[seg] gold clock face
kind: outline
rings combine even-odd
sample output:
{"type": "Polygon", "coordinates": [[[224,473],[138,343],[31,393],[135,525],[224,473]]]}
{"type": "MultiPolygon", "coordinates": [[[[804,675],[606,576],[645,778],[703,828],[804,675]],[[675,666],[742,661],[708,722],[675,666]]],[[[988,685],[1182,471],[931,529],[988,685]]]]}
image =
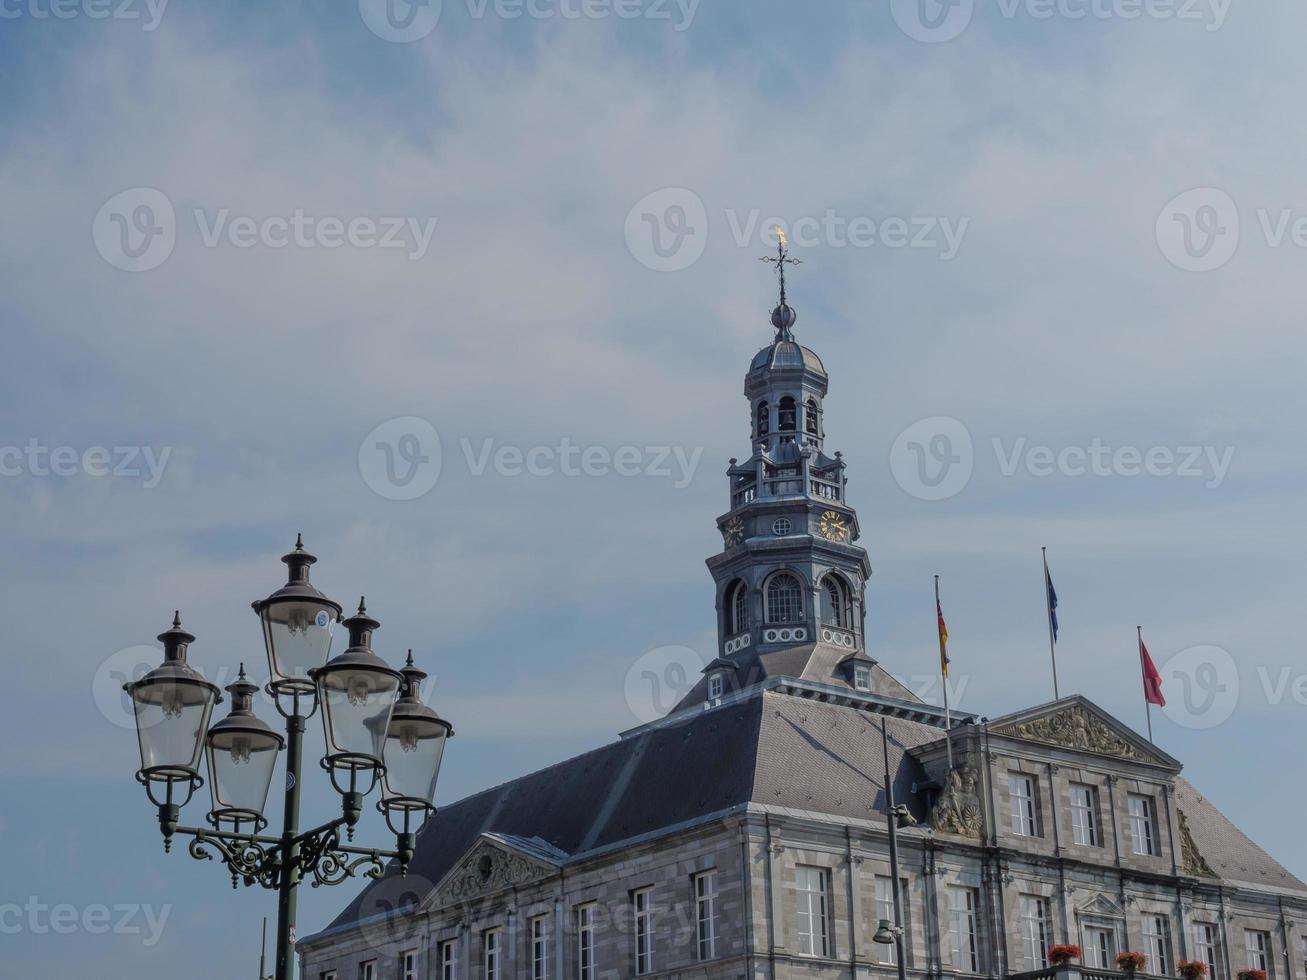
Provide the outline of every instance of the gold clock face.
{"type": "Polygon", "coordinates": [[[818,529],[827,540],[843,542],[847,541],[850,533],[844,516],[835,510],[826,510],[821,516],[818,529]]]}
{"type": "Polygon", "coordinates": [[[721,531],[726,547],[736,547],[743,542],[745,534],[744,521],[738,516],[730,518],[722,527],[721,531]]]}

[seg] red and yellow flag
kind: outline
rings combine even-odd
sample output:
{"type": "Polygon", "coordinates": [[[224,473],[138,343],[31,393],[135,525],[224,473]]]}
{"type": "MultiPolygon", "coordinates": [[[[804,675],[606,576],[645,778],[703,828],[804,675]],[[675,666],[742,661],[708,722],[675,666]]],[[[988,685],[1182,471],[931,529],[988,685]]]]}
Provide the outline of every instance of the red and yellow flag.
{"type": "Polygon", "coordinates": [[[938,594],[937,595],[937,609],[941,670],[944,677],[948,678],[950,661],[947,650],[948,632],[938,594]]]}

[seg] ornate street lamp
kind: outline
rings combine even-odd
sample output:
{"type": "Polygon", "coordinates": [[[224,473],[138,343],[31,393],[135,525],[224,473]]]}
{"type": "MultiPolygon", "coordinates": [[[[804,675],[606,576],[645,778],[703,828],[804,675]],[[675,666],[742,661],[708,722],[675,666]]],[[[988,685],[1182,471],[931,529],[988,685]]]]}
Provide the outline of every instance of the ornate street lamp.
{"type": "Polygon", "coordinates": [[[288,582],[269,596],[252,604],[262,623],[270,675],[270,686],[277,694],[311,694],[314,688],[310,671],[326,663],[330,650],[334,626],[340,619],[342,607],[324,595],[309,582],[309,569],[318,559],[303,548],[302,535],[297,537],[295,548],[281,559],[288,567],[288,582]]]}
{"type": "Polygon", "coordinates": [[[432,804],[446,741],[454,734],[452,726],[421,700],[421,684],[428,675],[415,666],[410,649],[406,664],[401,671],[403,677],[399,698],[392,713],[384,750],[383,798],[377,807],[385,814],[388,827],[397,836],[399,851],[411,851],[416,832],[434,810],[432,804]]]}
{"type": "Polygon", "coordinates": [[[263,814],[277,756],[285,743],[285,739],[253,714],[252,701],[259,687],[247,680],[242,662],[237,680],[225,689],[231,694],[232,704],[229,715],[210,729],[207,738],[210,785],[213,807],[208,819],[216,829],[228,829],[239,833],[243,824],[247,824],[256,832],[262,831],[267,822],[263,814]]]}
{"type": "Polygon", "coordinates": [[[164,646],[164,662],[139,680],[123,685],[133,704],[142,765],[136,777],[146,788],[148,798],[159,808],[159,822],[167,842],[177,823],[180,808],[188,803],[203,781],[199,774],[205,732],[214,705],[222,699],[219,689],[187,663],[187,650],[196,637],[182,628],[178,611],[171,628],[157,637],[164,646]]]}
{"type": "Polygon", "coordinates": [[[135,708],[141,757],[138,779],[157,808],[166,851],[177,833],[191,838],[189,853],[202,860],[222,859],[234,884],[259,885],[279,893],[275,980],[293,980],[295,968],[293,949],[298,886],[311,875],[313,886],[340,884],[354,875],[382,878],[387,860],[396,860],[403,875],[413,857],[416,831],[430,813],[444,742],[453,729],[420,701],[416,688],[425,675],[410,664],[401,674],[371,652],[371,635],[381,624],[367,615],[363,603],[348,621],[350,649],[328,662],[332,631],[342,607],[309,584],[308,570],[315,560],[297,539],[295,549],[283,558],[289,569],[288,584],[254,605],[262,623],[271,679],[267,688],[285,722],[285,739],[253,714],[253,699],[259,688],[242,671],[227,690],[233,698],[229,716],[208,728],[213,706],[221,700],[219,689],[186,663],[187,647],[196,638],[181,628],[179,616],[159,639],[164,645],[165,661],[139,681],[125,685],[135,708]],[[322,704],[327,751],[321,763],[342,796],[342,815],[309,831],[298,829],[304,725],[322,704]],[[396,837],[396,851],[342,844],[341,827],[352,837],[365,797],[383,780],[386,787],[380,807],[396,837]],[[283,744],[287,753],[282,835],[264,835],[266,798],[283,744]],[[212,800],[207,827],[178,827],[179,813],[204,781],[199,772],[205,746],[212,800]]]}

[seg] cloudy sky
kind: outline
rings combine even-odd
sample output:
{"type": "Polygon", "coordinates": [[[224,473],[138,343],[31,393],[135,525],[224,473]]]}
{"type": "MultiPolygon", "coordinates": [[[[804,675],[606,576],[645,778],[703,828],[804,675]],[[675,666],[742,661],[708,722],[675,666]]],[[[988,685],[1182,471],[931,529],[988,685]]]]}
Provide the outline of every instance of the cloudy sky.
{"type": "MultiPolygon", "coordinates": [[[[873,656],[915,688],[936,699],[931,576],[942,575],[961,708],[990,717],[1052,698],[1039,551],[1047,545],[1062,604],[1061,681],[1142,730],[1136,624],[1164,669],[1173,708],[1156,716],[1157,740],[1230,816],[1299,875],[1307,875],[1296,820],[1307,791],[1286,773],[1307,698],[1301,634],[1304,466],[1301,289],[1307,244],[1301,43],[1307,11],[1292,0],[822,1],[470,0],[209,5],[180,0],[5,0],[0,5],[0,311],[6,372],[0,395],[8,652],[0,817],[6,967],[19,975],[249,976],[272,896],[232,891],[220,867],[162,851],[152,812],[133,780],[137,749],[116,687],[144,662],[175,607],[198,638],[191,660],[225,684],[243,659],[261,679],[267,668],[250,603],[284,581],[278,557],[303,530],[321,587],[345,603],[366,592],[381,654],[397,663],[408,646],[435,678],[433,701],[456,724],[439,795],[445,802],[597,745],[658,712],[686,666],[714,657],[712,587],[702,561],[720,546],[713,519],[727,508],[726,460],[749,453],[742,375],[769,335],[771,224],[789,228],[804,263],[790,274],[798,337],[823,355],[832,374],[827,446],[844,452],[872,566],[868,627],[873,656]]],[[[300,934],[324,926],[351,891],[305,889],[300,934]]],[[[309,779],[305,820],[335,814],[323,778],[309,779]]]]}

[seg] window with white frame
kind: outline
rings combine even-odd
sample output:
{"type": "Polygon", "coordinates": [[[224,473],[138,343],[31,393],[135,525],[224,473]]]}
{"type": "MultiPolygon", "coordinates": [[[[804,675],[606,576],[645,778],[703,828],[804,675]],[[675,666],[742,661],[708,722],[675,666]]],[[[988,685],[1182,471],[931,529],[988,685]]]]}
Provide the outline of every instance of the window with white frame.
{"type": "Polygon", "coordinates": [[[724,694],[724,674],[717,672],[710,675],[708,683],[708,700],[719,700],[724,694]]]}
{"type": "Polygon", "coordinates": [[[1143,917],[1143,936],[1146,961],[1145,968],[1146,972],[1159,976],[1168,976],[1170,972],[1170,945],[1169,922],[1166,916],[1149,914],[1143,917]]]}
{"type": "Polygon", "coordinates": [[[376,960],[364,962],[360,964],[359,973],[359,980],[377,980],[376,973],[376,960]]]}
{"type": "Polygon", "coordinates": [[[825,869],[799,866],[796,871],[797,905],[797,929],[800,953],[807,956],[826,957],[830,955],[827,913],[828,873],[825,869]]]}
{"type": "Polygon", "coordinates": [[[967,973],[981,973],[979,934],[979,891],[975,888],[954,886],[948,889],[948,904],[950,920],[950,950],[952,966],[957,971],[967,973]]]}
{"type": "Polygon", "coordinates": [[[1219,964],[1219,933],[1215,924],[1202,922],[1194,924],[1194,942],[1197,959],[1207,965],[1209,980],[1221,980],[1222,975],[1219,964]]]}
{"type": "Polygon", "coordinates": [[[487,930],[483,933],[483,980],[501,980],[502,952],[502,933],[499,928],[487,930]]]}
{"type": "Polygon", "coordinates": [[[1071,813],[1074,844],[1097,848],[1102,844],[1099,826],[1098,803],[1098,792],[1095,787],[1084,784],[1071,784],[1071,813]]]}
{"type": "Polygon", "coordinates": [[[1026,966],[1030,970],[1039,970],[1047,968],[1049,964],[1048,955],[1051,929],[1050,920],[1050,904],[1047,899],[1033,895],[1020,895],[1019,907],[1023,954],[1026,966]]]}
{"type": "Polygon", "coordinates": [[[1102,926],[1084,926],[1083,931],[1083,959],[1086,966],[1095,969],[1116,970],[1116,952],[1115,929],[1102,926]]]}
{"type": "Polygon", "coordinates": [[[457,940],[451,939],[439,943],[437,955],[439,966],[439,980],[457,980],[457,940]]]}
{"type": "Polygon", "coordinates": [[[577,961],[577,980],[595,980],[597,974],[596,965],[596,905],[591,904],[578,907],[576,911],[577,961]]]}
{"type": "Polygon", "coordinates": [[[766,586],[766,621],[768,625],[782,624],[801,621],[803,617],[802,587],[797,577],[791,573],[783,572],[772,576],[766,586]]]}
{"type": "Polygon", "coordinates": [[[632,900],[634,916],[636,964],[636,975],[644,975],[653,972],[654,950],[654,913],[652,888],[644,888],[632,892],[632,900]]]}
{"type": "Polygon", "coordinates": [[[1019,836],[1038,837],[1038,815],[1035,782],[1031,776],[1012,772],[1009,776],[1009,789],[1011,808],[1012,832],[1019,836]]]}
{"type": "Polygon", "coordinates": [[[865,664],[855,664],[854,669],[854,683],[855,689],[861,692],[870,692],[872,685],[872,674],[870,666],[865,664]]]}
{"type": "Polygon", "coordinates": [[[698,960],[705,961],[715,959],[718,955],[718,876],[716,870],[709,870],[696,875],[694,879],[694,889],[696,910],[698,960]]]}
{"type": "Polygon", "coordinates": [[[1134,794],[1128,796],[1128,809],[1130,821],[1133,854],[1139,855],[1152,856],[1157,855],[1156,809],[1154,801],[1151,797],[1134,794]]]}
{"type": "Polygon", "coordinates": [[[399,975],[402,980],[418,980],[418,952],[415,950],[401,952],[399,959],[399,975]]]}
{"type": "MultiPolygon", "coordinates": [[[[874,883],[877,914],[877,920],[888,920],[892,925],[897,924],[893,896],[892,878],[885,876],[876,876],[874,883]]],[[[894,964],[897,960],[897,946],[893,944],[874,944],[873,950],[878,962],[885,964],[894,964]]]]}
{"type": "Polygon", "coordinates": [[[531,964],[531,980],[549,980],[550,933],[551,921],[548,915],[535,916],[530,921],[531,964]]]}
{"type": "Polygon", "coordinates": [[[1272,974],[1272,964],[1270,952],[1271,946],[1270,933],[1256,930],[1245,930],[1245,946],[1246,962],[1248,970],[1260,970],[1265,972],[1269,978],[1272,974]]]}

